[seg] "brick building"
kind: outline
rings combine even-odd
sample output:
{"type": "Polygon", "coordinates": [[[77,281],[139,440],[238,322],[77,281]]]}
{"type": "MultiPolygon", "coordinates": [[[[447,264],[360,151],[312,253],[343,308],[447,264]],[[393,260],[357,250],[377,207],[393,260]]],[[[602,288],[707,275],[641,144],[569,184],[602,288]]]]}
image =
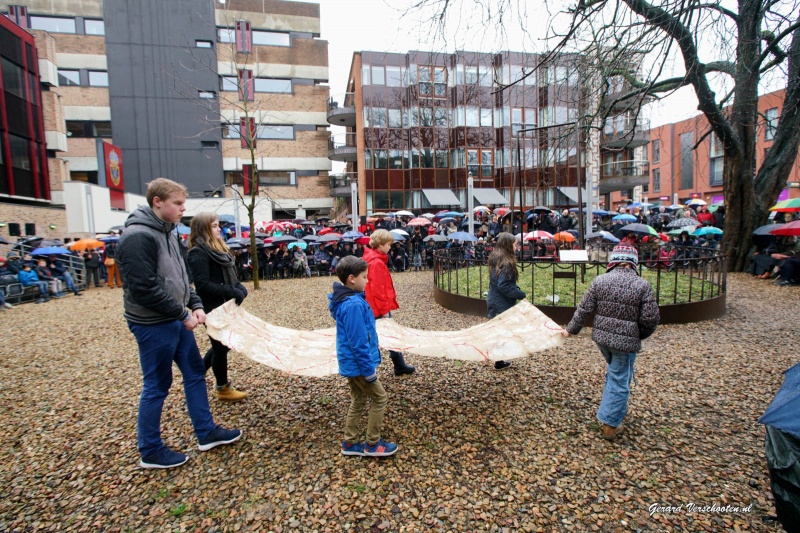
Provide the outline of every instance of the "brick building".
{"type": "MultiPolygon", "coordinates": [[[[2,36],[12,35],[0,47],[3,56],[15,56],[8,43],[19,42],[30,51],[4,60],[4,73],[23,69],[26,87],[34,88],[28,109],[39,108],[44,131],[31,127],[28,118],[19,123],[29,137],[15,137],[31,142],[29,168],[23,170],[20,157],[13,158],[14,172],[4,169],[4,160],[13,161],[8,150],[0,163],[6,182],[11,174],[21,182],[8,192],[0,189],[0,235],[8,235],[9,224],[20,224],[22,236],[28,223],[40,236],[59,237],[108,229],[72,223],[82,217],[68,214],[68,209],[87,209],[82,196],[91,196],[90,188],[106,188],[97,141],[121,146],[125,193],[131,204],[122,211],[131,211],[150,178],[164,175],[187,184],[193,198],[210,198],[200,208],[231,212],[229,184],[243,185],[242,166],[250,162],[250,152],[239,139],[244,105],[255,122],[256,154],[263,217],[291,218],[329,212],[333,205],[327,175],[330,165],[327,155],[327,42],[320,39],[319,5],[281,0],[230,0],[226,2],[175,0],[168,11],[156,0],[83,0],[79,2],[53,2],[49,0],[19,0],[2,13],[2,36]],[[246,96],[238,90],[242,85],[250,90],[246,96]],[[75,185],[86,184],[86,194],[75,185]]],[[[8,122],[1,122],[4,142],[9,143],[8,122]]],[[[110,206],[92,206],[92,210],[105,209],[119,219],[110,206]]]]}
{"type": "MultiPolygon", "coordinates": [[[[646,156],[650,174],[649,182],[636,191],[631,191],[623,197],[621,191],[612,196],[611,208],[615,209],[631,200],[647,199],[651,203],[668,205],[674,202],[683,203],[693,198],[700,198],[709,204],[724,201],[723,178],[723,149],[716,136],[710,133],[693,151],[694,144],[709,132],[708,123],[704,115],[698,115],[689,119],[655,128],[650,130],[650,142],[647,147],[646,156]]],[[[758,110],[761,117],[758,125],[757,140],[757,169],[761,164],[772,143],[773,130],[780,116],[785,90],[779,90],[759,97],[758,110]]],[[[781,194],[779,199],[800,197],[800,160],[794,166],[788,179],[788,186],[781,194]]]]}
{"type": "MultiPolygon", "coordinates": [[[[467,178],[471,175],[474,181],[474,200],[476,204],[505,205],[527,208],[537,205],[569,207],[578,205],[578,179],[577,136],[569,124],[580,116],[580,96],[586,85],[579,56],[563,55],[527,76],[541,60],[540,55],[512,52],[494,54],[460,51],[453,54],[413,51],[406,54],[363,51],[354,54],[346,93],[332,96],[328,119],[331,124],[344,126],[348,131],[333,136],[329,157],[347,163],[346,174],[337,184],[336,195],[349,196],[348,180],[358,181],[359,214],[410,208],[422,212],[443,207],[463,209],[468,205],[467,178]],[[522,78],[521,82],[498,93],[496,80],[506,85],[522,78]]],[[[633,120],[635,107],[615,100],[625,89],[622,77],[606,84],[606,102],[593,104],[610,106],[611,116],[603,128],[594,128],[581,141],[584,155],[580,170],[583,181],[588,177],[595,207],[600,196],[646,182],[645,170],[636,156],[647,142],[647,128],[633,120]],[[613,156],[615,163],[602,175],[600,163],[613,156]]]]}

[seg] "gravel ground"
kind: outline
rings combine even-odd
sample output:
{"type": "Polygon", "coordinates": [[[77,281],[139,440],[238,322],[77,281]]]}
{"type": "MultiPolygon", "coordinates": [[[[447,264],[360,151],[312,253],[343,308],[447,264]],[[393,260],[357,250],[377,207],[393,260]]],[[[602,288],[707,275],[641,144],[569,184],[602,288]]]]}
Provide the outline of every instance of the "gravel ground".
{"type": "MultiPolygon", "coordinates": [[[[605,365],[587,329],[560,349],[517,361],[509,371],[497,372],[485,365],[408,356],[418,370],[412,377],[394,378],[387,362],[378,373],[389,395],[384,437],[401,445],[396,457],[382,460],[340,456],[339,445],[348,398],[344,379],[289,378],[234,353],[229,364],[232,383],[251,394],[244,403],[228,405],[210,400],[217,422],[245,430],[242,442],[198,453],[185,409],[178,371],[161,423],[166,444],[191,456],[186,466],[168,471],[147,471],[137,468],[135,421],[141,381],[135,342],[121,315],[121,291],[103,288],[41,305],[28,304],[0,313],[3,431],[0,444],[0,531],[366,531],[779,531],[779,527],[763,519],[774,512],[763,448],[763,428],[756,422],[780,386],[783,371],[795,363],[800,336],[794,323],[798,292],[739,274],[729,276],[728,314],[722,319],[693,325],[662,326],[641,352],[624,437],[612,444],[599,439],[595,413],[601,396],[605,365]],[[750,506],[750,512],[701,512],[688,506],[750,506]],[[672,513],[648,513],[652,504],[684,507],[672,513]]],[[[250,312],[282,326],[311,329],[332,326],[325,299],[333,277],[267,282],[243,304],[250,312]]],[[[394,317],[401,323],[429,329],[460,329],[484,320],[443,310],[432,301],[430,272],[395,275],[401,309],[394,317]]],[[[209,345],[204,333],[197,334],[202,351],[209,345]]]]}

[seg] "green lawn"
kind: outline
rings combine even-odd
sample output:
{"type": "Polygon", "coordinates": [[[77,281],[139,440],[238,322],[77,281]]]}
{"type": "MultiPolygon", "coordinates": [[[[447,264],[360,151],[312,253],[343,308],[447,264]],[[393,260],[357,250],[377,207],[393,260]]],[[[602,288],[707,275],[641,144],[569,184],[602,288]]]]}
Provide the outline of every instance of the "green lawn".
{"type": "MultiPolygon", "coordinates": [[[[524,268],[520,268],[520,278],[517,283],[534,305],[553,305],[552,296],[557,294],[558,300],[554,305],[572,307],[577,306],[582,296],[596,276],[605,273],[605,267],[587,266],[583,278],[579,267],[541,263],[533,266],[526,264],[524,268]],[[553,271],[570,275],[575,271],[575,279],[553,278],[553,271]]],[[[641,273],[651,284],[661,305],[708,299],[719,294],[720,290],[716,284],[719,278],[719,274],[708,271],[704,283],[702,271],[695,271],[691,277],[688,271],[669,272],[665,270],[645,269],[641,273]]],[[[448,290],[452,293],[484,300],[489,284],[488,266],[474,266],[442,273],[438,278],[439,288],[448,290]]]]}

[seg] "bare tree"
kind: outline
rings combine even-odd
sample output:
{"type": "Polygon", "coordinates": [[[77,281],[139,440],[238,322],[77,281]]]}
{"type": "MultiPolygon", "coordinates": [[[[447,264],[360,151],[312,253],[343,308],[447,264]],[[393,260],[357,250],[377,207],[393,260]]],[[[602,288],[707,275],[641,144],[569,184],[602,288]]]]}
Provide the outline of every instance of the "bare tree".
{"type": "MultiPolygon", "coordinates": [[[[751,247],[751,233],[755,226],[766,223],[769,208],[784,188],[796,158],[800,140],[800,4],[795,0],[738,0],[735,6],[720,0],[579,0],[553,17],[550,52],[543,55],[542,66],[565,52],[578,53],[592,59],[593,67],[602,81],[618,75],[626,80],[626,90],[614,97],[614,104],[630,101],[633,105],[654,98],[660,98],[683,86],[692,86],[698,100],[698,108],[708,120],[710,132],[716,133],[724,148],[723,182],[725,193],[726,215],[723,242],[728,257],[730,270],[739,271],[747,268],[751,247]],[[758,96],[765,83],[785,80],[786,92],[782,112],[777,124],[765,122],[758,112],[758,96]],[[756,168],[756,137],[759,124],[772,129],[774,140],[760,167],[756,168]],[[643,69],[631,68],[632,57],[644,58],[643,69]]],[[[449,1],[421,0],[415,8],[435,11],[430,21],[442,32],[453,14],[479,10],[485,22],[500,24],[511,15],[524,12],[524,4],[517,0],[480,1],[476,0],[449,1]]],[[[600,115],[604,107],[602,94],[596,109],[600,115]]]]}

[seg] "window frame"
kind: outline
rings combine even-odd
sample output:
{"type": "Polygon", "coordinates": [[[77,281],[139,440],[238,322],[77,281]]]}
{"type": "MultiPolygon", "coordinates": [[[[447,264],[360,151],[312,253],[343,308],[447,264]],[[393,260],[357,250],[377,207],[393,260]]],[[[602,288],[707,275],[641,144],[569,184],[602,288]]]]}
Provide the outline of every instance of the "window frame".
{"type": "Polygon", "coordinates": [[[44,15],[29,15],[29,23],[30,29],[46,31],[50,33],[77,34],[77,25],[75,17],[67,17],[44,15]],[[36,27],[35,21],[39,20],[71,22],[72,27],[72,31],[63,31],[60,29],[52,29],[44,27],[36,27]]]}

